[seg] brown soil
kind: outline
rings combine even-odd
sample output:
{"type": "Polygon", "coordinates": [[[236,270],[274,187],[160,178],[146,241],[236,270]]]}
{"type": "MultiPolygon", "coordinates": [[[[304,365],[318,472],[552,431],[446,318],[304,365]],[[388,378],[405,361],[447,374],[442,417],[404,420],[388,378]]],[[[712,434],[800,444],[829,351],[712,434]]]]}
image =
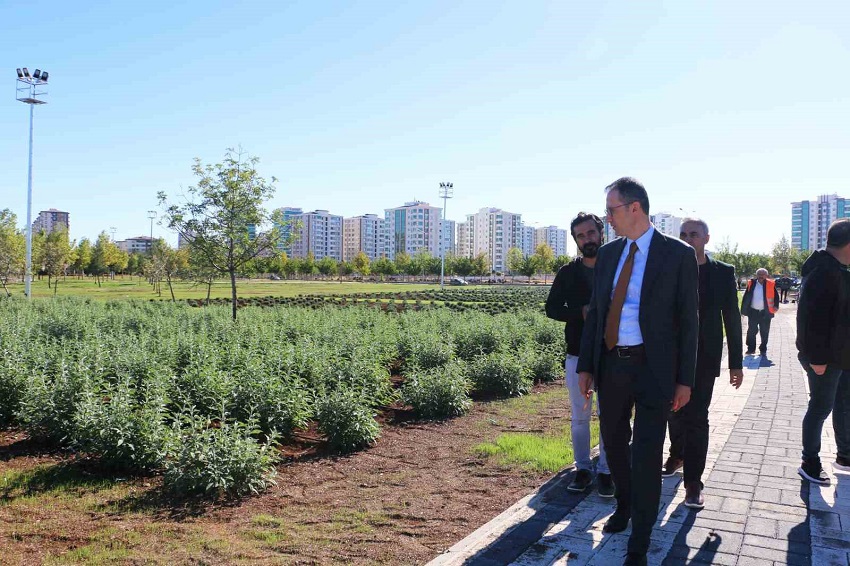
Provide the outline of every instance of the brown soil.
{"type": "Polygon", "coordinates": [[[477,457],[472,447],[494,439],[503,431],[557,432],[568,423],[569,409],[563,385],[538,386],[532,396],[522,401],[476,402],[469,415],[441,423],[402,422],[388,417],[376,446],[349,456],[327,456],[309,430],[284,450],[291,460],[279,467],[278,485],[262,495],[235,503],[173,508],[158,498],[158,477],[104,481],[91,471],[92,463],[78,462],[63,469],[66,455],[44,453],[17,433],[0,434],[0,562],[7,564],[38,564],[46,562],[153,564],[315,564],[347,563],[424,564],[552,477],[477,457]],[[6,474],[47,464],[49,470],[22,488],[2,482],[6,474]]]}

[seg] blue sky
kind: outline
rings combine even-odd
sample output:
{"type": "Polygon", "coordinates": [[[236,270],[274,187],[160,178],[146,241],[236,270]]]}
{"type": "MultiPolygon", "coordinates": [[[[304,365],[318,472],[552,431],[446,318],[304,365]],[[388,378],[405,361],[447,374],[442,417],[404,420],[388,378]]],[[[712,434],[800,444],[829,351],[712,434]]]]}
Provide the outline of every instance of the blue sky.
{"type": "MultiPolygon", "coordinates": [[[[765,251],[784,234],[790,237],[790,202],[829,193],[850,197],[850,111],[850,2],[735,2],[722,0],[709,2],[214,2],[80,3],[32,1],[0,3],[0,60],[6,70],[8,99],[0,102],[0,208],[11,208],[23,223],[26,212],[28,111],[14,96],[15,67],[41,68],[50,71],[49,104],[36,108],[33,209],[57,208],[71,212],[71,237],[92,237],[114,226],[117,240],[150,232],[147,210],[155,208],[159,189],[175,196],[193,183],[192,158],[215,163],[228,147],[239,146],[260,158],[260,173],[280,179],[271,206],[322,208],[347,216],[377,212],[416,198],[436,204],[439,181],[453,181],[456,197],[448,203],[448,218],[458,220],[486,205],[521,213],[528,224],[565,226],[579,210],[600,212],[604,206],[603,187],[621,175],[636,176],[647,186],[653,211],[697,213],[709,222],[714,243],[728,238],[743,250],[765,251]]],[[[177,239],[157,225],[153,235],[177,239]]]]}

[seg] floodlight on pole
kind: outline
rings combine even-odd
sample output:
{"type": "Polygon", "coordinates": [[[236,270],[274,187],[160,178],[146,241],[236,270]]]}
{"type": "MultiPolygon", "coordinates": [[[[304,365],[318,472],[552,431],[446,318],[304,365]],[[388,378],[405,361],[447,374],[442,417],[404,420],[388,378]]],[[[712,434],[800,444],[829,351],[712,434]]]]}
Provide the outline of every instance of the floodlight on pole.
{"type": "Polygon", "coordinates": [[[147,210],[147,215],[150,220],[150,232],[149,251],[153,252],[153,224],[154,220],[157,216],[156,210],[147,210]]]}
{"type": "Polygon", "coordinates": [[[443,220],[440,232],[441,265],[440,286],[441,290],[444,290],[445,255],[444,236],[443,231],[446,227],[446,210],[447,200],[453,197],[453,183],[449,182],[441,182],[440,185],[439,196],[444,200],[443,213],[443,220]]]}
{"type": "Polygon", "coordinates": [[[28,169],[26,254],[25,285],[25,294],[29,300],[31,296],[32,266],[32,174],[33,152],[33,109],[35,105],[46,104],[45,100],[38,98],[47,94],[44,85],[46,85],[48,73],[37,69],[34,77],[30,76],[29,70],[25,67],[16,69],[17,78],[16,93],[16,99],[29,105],[30,109],[29,124],[29,146],[28,169]]]}

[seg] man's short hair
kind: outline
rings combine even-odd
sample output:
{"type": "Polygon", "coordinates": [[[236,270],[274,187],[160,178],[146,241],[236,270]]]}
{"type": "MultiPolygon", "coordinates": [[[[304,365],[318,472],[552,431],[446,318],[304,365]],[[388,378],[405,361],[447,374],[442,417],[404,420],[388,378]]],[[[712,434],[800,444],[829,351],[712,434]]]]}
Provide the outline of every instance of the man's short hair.
{"type": "Polygon", "coordinates": [[[628,204],[634,202],[638,202],[644,214],[649,214],[649,200],[647,192],[643,185],[635,179],[630,177],[621,177],[605,188],[606,194],[612,190],[616,190],[621,199],[624,204],[628,204]]]}
{"type": "Polygon", "coordinates": [[[688,223],[692,223],[700,225],[703,229],[706,235],[710,234],[708,225],[705,221],[699,218],[694,218],[688,217],[682,220],[681,225],[683,226],[688,223]]]}
{"type": "Polygon", "coordinates": [[[575,239],[575,235],[574,228],[578,225],[589,220],[593,221],[600,235],[603,235],[603,229],[604,225],[602,220],[596,215],[591,213],[579,212],[570,224],[570,231],[573,238],[575,239]]]}
{"type": "Polygon", "coordinates": [[[827,247],[834,248],[840,248],[850,243],[850,218],[842,218],[833,222],[828,229],[827,238],[827,247]]]}
{"type": "Polygon", "coordinates": [[[760,268],[756,270],[756,275],[757,277],[760,273],[764,273],[766,275],[764,276],[769,276],[769,271],[765,268],[760,268]]]}

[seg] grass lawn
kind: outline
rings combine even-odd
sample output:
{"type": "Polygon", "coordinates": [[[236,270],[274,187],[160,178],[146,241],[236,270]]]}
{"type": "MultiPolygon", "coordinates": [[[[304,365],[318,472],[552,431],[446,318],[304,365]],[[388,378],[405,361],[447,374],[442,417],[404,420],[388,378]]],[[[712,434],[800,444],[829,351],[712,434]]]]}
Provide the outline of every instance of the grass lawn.
{"type": "MultiPolygon", "coordinates": [[[[376,283],[321,281],[276,281],[265,279],[237,280],[238,297],[271,296],[290,297],[302,294],[314,294],[325,295],[334,293],[339,294],[431,290],[440,289],[438,284],[376,283]]],[[[104,300],[133,298],[145,300],[152,299],[170,299],[170,294],[167,285],[163,283],[161,296],[154,292],[153,287],[143,278],[127,276],[118,276],[113,280],[105,280],[100,287],[93,278],[80,279],[69,277],[64,280],[60,280],[57,295],[87,297],[104,300]]],[[[206,297],[206,287],[180,281],[174,283],[174,291],[176,299],[201,299],[206,297]]],[[[33,281],[32,288],[33,297],[53,297],[53,289],[48,289],[47,278],[33,281]]],[[[221,280],[214,283],[211,294],[212,298],[222,297],[229,298],[231,293],[229,281],[221,280]]],[[[24,284],[8,285],[13,296],[24,296],[24,284]]]]}

